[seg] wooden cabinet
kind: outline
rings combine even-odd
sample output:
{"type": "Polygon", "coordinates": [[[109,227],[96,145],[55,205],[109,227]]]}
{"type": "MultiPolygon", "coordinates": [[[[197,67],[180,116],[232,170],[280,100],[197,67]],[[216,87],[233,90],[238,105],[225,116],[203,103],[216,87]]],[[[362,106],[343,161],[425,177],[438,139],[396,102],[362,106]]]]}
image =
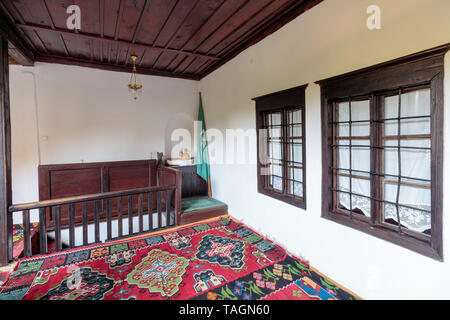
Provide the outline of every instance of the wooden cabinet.
{"type": "Polygon", "coordinates": [[[200,177],[197,173],[197,165],[192,165],[190,166],[174,166],[173,168],[178,170],[182,172],[182,198],[186,198],[200,196],[208,196],[208,185],[206,181],[200,177]]]}
{"type": "MultiPolygon", "coordinates": [[[[107,192],[120,191],[153,186],[157,186],[156,169],[157,160],[142,160],[138,161],[106,162],[53,165],[42,165],[38,167],[39,175],[39,201],[107,192]]],[[[61,207],[61,226],[68,226],[68,207],[61,207]]],[[[75,223],[78,224],[82,222],[82,210],[81,205],[75,207],[75,223]]],[[[88,203],[88,218],[89,222],[93,222],[94,214],[94,203],[88,203]]],[[[53,229],[53,216],[48,209],[47,216],[47,227],[53,229]]],[[[104,201],[100,203],[100,219],[105,218],[104,209],[105,205],[104,201]]],[[[137,211],[137,196],[133,201],[133,211],[137,211]]],[[[113,208],[113,216],[117,212],[117,208],[113,208]]],[[[123,210],[127,210],[125,200],[123,210]]],[[[145,211],[149,207],[144,207],[145,211]]]]}

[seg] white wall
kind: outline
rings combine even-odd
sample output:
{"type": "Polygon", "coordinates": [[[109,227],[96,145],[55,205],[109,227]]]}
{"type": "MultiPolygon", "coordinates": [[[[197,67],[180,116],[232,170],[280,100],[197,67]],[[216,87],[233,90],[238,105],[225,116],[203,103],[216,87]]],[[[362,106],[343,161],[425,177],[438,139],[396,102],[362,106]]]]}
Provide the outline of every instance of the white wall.
{"type": "MultiPolygon", "coordinates": [[[[230,128],[255,129],[255,107],[251,98],[308,83],[306,94],[307,211],[296,208],[257,193],[256,165],[213,165],[211,169],[214,196],[229,204],[231,214],[283,245],[290,251],[309,260],[314,267],[344,286],[367,299],[386,298],[399,299],[412,298],[450,298],[450,240],[446,232],[450,224],[450,198],[444,197],[444,264],[387,242],[321,218],[321,156],[320,87],[313,82],[326,78],[400,57],[450,42],[450,0],[326,0],[253,47],[249,48],[234,59],[201,81],[207,127],[223,130],[230,128]],[[374,3],[382,8],[382,29],[378,31],[369,31],[366,26],[366,8],[374,3]]],[[[446,58],[445,107],[445,135],[444,194],[450,190],[450,173],[447,169],[450,156],[449,140],[450,132],[450,53],[446,58]]],[[[252,145],[253,153],[256,156],[256,145],[252,145]]]]}
{"type": "MultiPolygon", "coordinates": [[[[256,45],[250,48],[201,81],[207,126],[219,129],[255,129],[254,97],[308,83],[306,117],[308,210],[304,211],[256,193],[256,168],[255,164],[239,165],[212,165],[213,196],[228,203],[231,214],[280,243],[294,254],[306,258],[320,271],[365,298],[450,298],[450,239],[446,234],[450,221],[450,199],[444,197],[444,264],[389,243],[321,218],[321,165],[320,90],[314,81],[365,67],[450,42],[450,0],[326,0],[256,45]],[[370,32],[366,27],[366,8],[373,4],[381,5],[382,12],[382,30],[370,32]]],[[[43,164],[138,159],[149,158],[151,152],[167,150],[168,133],[170,129],[197,117],[199,82],[156,77],[142,76],[145,97],[135,102],[131,100],[126,89],[129,74],[39,63],[33,68],[11,67],[11,94],[13,161],[13,189],[14,203],[38,200],[37,167],[40,157],[43,164]],[[32,77],[27,71],[35,72],[37,81],[36,100],[32,77]],[[40,142],[40,155],[38,151],[38,138],[40,142]],[[35,111],[37,101],[38,117],[35,111]]],[[[449,146],[450,126],[450,55],[446,56],[445,144],[449,146]]],[[[444,155],[444,194],[450,189],[450,174],[446,168],[450,154],[448,146],[444,155]]],[[[250,153],[256,164],[256,144],[250,144],[250,153]]]]}
{"type": "Polygon", "coordinates": [[[144,89],[142,97],[135,101],[128,92],[129,74],[53,64],[38,63],[33,67],[10,66],[11,103],[13,200],[15,204],[38,200],[38,187],[37,168],[40,158],[42,164],[49,164],[150,159],[152,152],[155,159],[157,152],[165,152],[170,149],[170,130],[174,127],[184,127],[193,133],[193,122],[197,115],[199,82],[195,81],[149,76],[141,76],[144,89]],[[35,91],[33,75],[29,72],[34,73],[37,85],[35,91]]]}

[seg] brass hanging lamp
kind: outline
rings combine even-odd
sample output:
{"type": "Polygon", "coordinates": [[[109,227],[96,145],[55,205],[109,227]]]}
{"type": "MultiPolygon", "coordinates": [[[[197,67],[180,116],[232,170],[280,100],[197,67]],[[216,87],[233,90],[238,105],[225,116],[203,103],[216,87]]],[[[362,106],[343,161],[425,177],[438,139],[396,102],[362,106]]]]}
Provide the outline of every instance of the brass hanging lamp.
{"type": "Polygon", "coordinates": [[[137,75],[137,70],[136,66],[137,58],[139,58],[135,55],[131,55],[131,59],[133,63],[132,76],[131,74],[130,82],[128,85],[129,90],[132,95],[134,100],[137,100],[138,96],[140,96],[142,92],[143,85],[142,85],[138,76],[137,75]]]}

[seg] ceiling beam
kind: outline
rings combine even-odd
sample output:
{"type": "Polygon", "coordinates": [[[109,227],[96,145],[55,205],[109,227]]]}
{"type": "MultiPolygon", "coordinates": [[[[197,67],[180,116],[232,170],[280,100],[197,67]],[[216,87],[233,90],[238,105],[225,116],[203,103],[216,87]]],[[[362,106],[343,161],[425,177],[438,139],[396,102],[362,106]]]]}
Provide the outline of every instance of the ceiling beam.
{"type": "Polygon", "coordinates": [[[15,49],[14,54],[14,59],[21,64],[27,66],[32,66],[35,60],[35,56],[33,51],[25,41],[16,28],[9,20],[0,9],[0,34],[6,39],[13,45],[15,49]]]}
{"type": "MultiPolygon", "coordinates": [[[[51,55],[36,55],[36,61],[50,63],[54,63],[68,65],[73,65],[82,67],[86,67],[119,72],[131,72],[130,68],[121,64],[117,64],[107,63],[76,58],[51,55]]],[[[138,74],[158,76],[177,78],[193,80],[200,80],[200,78],[193,74],[186,74],[176,73],[168,71],[164,71],[156,69],[144,68],[138,68],[137,71],[138,74]]]]}
{"type": "Polygon", "coordinates": [[[134,43],[122,40],[115,40],[112,38],[103,37],[95,35],[90,34],[80,33],[75,34],[69,30],[63,29],[58,28],[54,29],[47,27],[35,25],[27,24],[16,24],[16,26],[23,29],[27,29],[37,31],[43,31],[53,33],[57,33],[61,35],[69,35],[80,38],[89,39],[112,43],[119,44],[127,45],[127,46],[131,45],[137,48],[147,49],[152,50],[163,52],[168,52],[190,56],[202,57],[211,60],[219,60],[219,58],[214,56],[190,52],[191,51],[183,51],[175,49],[160,47],[138,43],[134,43]]]}

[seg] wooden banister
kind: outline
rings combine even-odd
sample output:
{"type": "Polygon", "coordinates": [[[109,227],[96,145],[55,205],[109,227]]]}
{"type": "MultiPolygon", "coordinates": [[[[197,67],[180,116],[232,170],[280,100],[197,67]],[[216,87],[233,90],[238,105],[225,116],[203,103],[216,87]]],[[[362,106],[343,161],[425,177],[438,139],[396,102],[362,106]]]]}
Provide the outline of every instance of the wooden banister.
{"type": "Polygon", "coordinates": [[[82,229],[82,245],[101,243],[100,223],[106,219],[106,241],[147,233],[174,226],[178,220],[177,216],[180,206],[176,204],[181,202],[181,193],[176,185],[181,185],[181,181],[177,184],[178,171],[160,166],[161,185],[150,187],[72,197],[13,205],[9,207],[9,215],[21,211],[23,219],[24,249],[24,256],[29,257],[33,255],[31,237],[30,210],[39,210],[40,254],[48,254],[46,211],[51,213],[50,219],[53,219],[56,245],[56,252],[62,251],[62,231],[64,227],[61,223],[62,209],[66,208],[69,219],[68,229],[69,233],[69,249],[75,248],[75,223],[74,214],[76,205],[81,206],[82,212],[82,220],[80,225],[82,229]],[[88,243],[88,203],[94,203],[94,243],[88,243]],[[117,204],[118,238],[112,238],[112,212],[114,204],[117,204]],[[133,197],[137,197],[138,201],[137,213],[139,226],[135,233],[133,229],[133,197]],[[153,195],[156,195],[157,218],[158,226],[154,229],[153,222],[154,211],[152,207],[153,195]],[[128,234],[124,237],[123,226],[123,210],[128,218],[128,234]],[[143,215],[148,215],[149,223],[149,229],[144,231],[143,215]],[[122,207],[124,197],[127,201],[128,209],[122,207]],[[144,203],[148,203],[148,206],[144,213],[144,203]],[[166,220],[164,227],[162,220],[163,214],[166,220]],[[106,203],[106,209],[102,209],[102,203],[106,203]],[[175,195],[174,201],[171,199],[175,195]]]}
{"type": "Polygon", "coordinates": [[[20,211],[37,209],[55,206],[60,205],[65,205],[98,200],[102,200],[125,196],[133,195],[137,195],[143,193],[163,191],[176,189],[176,185],[169,185],[167,186],[160,186],[136,189],[95,194],[82,196],[70,197],[58,199],[35,202],[9,206],[9,212],[11,213],[20,211]]]}
{"type": "Polygon", "coordinates": [[[175,209],[175,225],[179,225],[181,218],[181,213],[182,191],[182,171],[172,168],[163,166],[159,166],[157,170],[157,177],[158,185],[175,185],[175,191],[173,204],[175,209]]]}

